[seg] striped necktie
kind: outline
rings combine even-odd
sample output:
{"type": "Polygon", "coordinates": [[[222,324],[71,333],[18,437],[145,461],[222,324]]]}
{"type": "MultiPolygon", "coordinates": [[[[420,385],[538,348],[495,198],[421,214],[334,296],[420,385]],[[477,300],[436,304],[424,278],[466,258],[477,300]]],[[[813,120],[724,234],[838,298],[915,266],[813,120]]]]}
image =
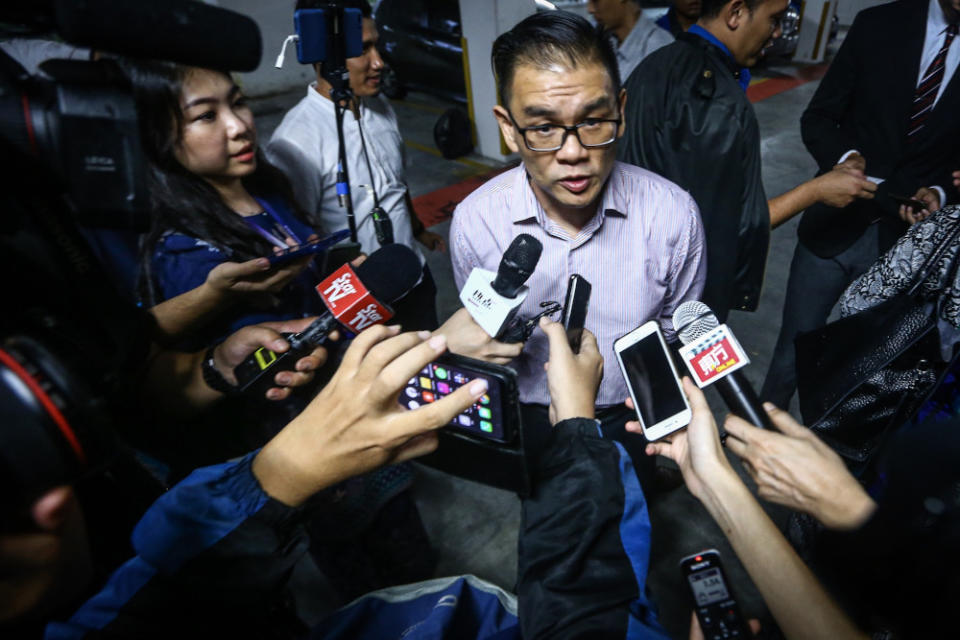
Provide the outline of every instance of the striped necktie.
{"type": "Polygon", "coordinates": [[[947,29],[944,43],[931,63],[916,89],[908,127],[907,140],[912,142],[918,133],[922,130],[932,110],[945,74],[945,63],[948,51],[952,42],[958,31],[958,24],[950,24],[947,29]]]}

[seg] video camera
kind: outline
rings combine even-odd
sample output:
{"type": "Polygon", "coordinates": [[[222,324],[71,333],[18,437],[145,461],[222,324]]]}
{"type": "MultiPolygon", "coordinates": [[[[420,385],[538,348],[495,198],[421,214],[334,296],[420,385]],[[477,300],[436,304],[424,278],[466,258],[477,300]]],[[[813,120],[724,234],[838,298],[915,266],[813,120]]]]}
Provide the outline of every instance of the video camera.
{"type": "Polygon", "coordinates": [[[58,36],[71,44],[92,48],[102,60],[52,60],[41,65],[45,78],[31,75],[7,53],[0,53],[0,149],[5,157],[4,204],[0,230],[0,290],[7,305],[0,323],[0,505],[27,503],[55,485],[68,483],[105,463],[116,449],[113,430],[136,418],[137,381],[151,350],[149,316],[127,302],[113,289],[77,225],[143,229],[148,219],[146,167],[141,151],[140,134],[131,87],[118,65],[106,56],[114,54],[165,60],[215,69],[250,71],[259,65],[262,45],[257,24],[240,14],[188,0],[142,3],[121,0],[52,0],[0,8],[0,32],[4,38],[58,36]]]}

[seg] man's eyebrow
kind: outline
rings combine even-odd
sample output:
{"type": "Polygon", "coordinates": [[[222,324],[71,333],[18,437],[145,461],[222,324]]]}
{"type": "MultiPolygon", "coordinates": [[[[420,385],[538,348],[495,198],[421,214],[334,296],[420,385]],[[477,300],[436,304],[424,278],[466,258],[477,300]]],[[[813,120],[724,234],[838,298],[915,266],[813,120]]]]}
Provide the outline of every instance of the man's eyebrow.
{"type": "Polygon", "coordinates": [[[603,96],[586,105],[582,110],[583,113],[588,113],[594,111],[603,107],[610,107],[610,101],[608,96],[603,96]]]}
{"type": "Polygon", "coordinates": [[[533,117],[551,117],[556,115],[557,112],[547,107],[539,106],[528,106],[524,107],[523,112],[525,115],[533,117]]]}

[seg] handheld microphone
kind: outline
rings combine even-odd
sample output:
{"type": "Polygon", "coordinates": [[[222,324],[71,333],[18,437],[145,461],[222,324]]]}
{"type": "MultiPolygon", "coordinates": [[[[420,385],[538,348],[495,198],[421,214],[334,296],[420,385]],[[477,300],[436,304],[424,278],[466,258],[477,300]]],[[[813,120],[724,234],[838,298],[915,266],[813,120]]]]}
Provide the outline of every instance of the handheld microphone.
{"type": "Polygon", "coordinates": [[[529,290],[524,284],[532,274],[540,258],[542,251],[542,243],[529,234],[519,234],[505,251],[496,273],[480,268],[474,268],[460,293],[460,299],[476,322],[493,338],[499,337],[514,318],[527,296],[529,290]]]}
{"type": "Polygon", "coordinates": [[[416,286],[422,274],[421,264],[413,250],[403,244],[391,244],[373,253],[355,269],[348,263],[343,265],[315,287],[328,310],[302,332],[284,335],[291,348],[280,355],[264,347],[257,350],[234,369],[240,393],[251,389],[263,393],[274,385],[274,376],[282,370],[294,370],[296,362],[314,348],[324,343],[330,333],[339,326],[355,334],[375,324],[384,323],[395,315],[388,304],[400,299],[416,286]]]}
{"type": "Polygon", "coordinates": [[[761,428],[774,429],[773,425],[752,388],[739,369],[749,364],[749,359],[727,325],[721,325],[712,311],[706,304],[698,301],[687,301],[678,306],[673,317],[673,324],[684,347],[680,351],[680,355],[700,388],[715,384],[718,391],[732,413],[761,428]]]}

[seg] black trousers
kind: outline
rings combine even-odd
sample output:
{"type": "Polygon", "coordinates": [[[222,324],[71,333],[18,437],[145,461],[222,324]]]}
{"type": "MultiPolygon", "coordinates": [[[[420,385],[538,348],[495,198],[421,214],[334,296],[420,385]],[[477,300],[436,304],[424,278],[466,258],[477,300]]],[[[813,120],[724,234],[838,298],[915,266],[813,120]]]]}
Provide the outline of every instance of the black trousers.
{"type": "MultiPolygon", "coordinates": [[[[624,426],[627,421],[636,420],[636,414],[624,405],[616,405],[596,409],[596,417],[600,422],[600,427],[604,437],[620,442],[630,457],[639,481],[645,489],[652,486],[655,463],[655,457],[646,455],[644,451],[649,441],[642,435],[626,431],[624,426]]],[[[524,444],[527,456],[537,456],[544,448],[548,434],[552,428],[549,421],[548,407],[536,404],[521,404],[524,444]]]]}
{"type": "Polygon", "coordinates": [[[769,401],[786,410],[797,387],[795,339],[800,333],[812,331],[824,326],[832,309],[850,283],[864,273],[879,257],[879,244],[878,224],[869,226],[862,236],[846,250],[831,258],[821,258],[798,242],[792,261],[786,293],[781,326],[771,362],[760,395],[762,400],[769,401]]]}

